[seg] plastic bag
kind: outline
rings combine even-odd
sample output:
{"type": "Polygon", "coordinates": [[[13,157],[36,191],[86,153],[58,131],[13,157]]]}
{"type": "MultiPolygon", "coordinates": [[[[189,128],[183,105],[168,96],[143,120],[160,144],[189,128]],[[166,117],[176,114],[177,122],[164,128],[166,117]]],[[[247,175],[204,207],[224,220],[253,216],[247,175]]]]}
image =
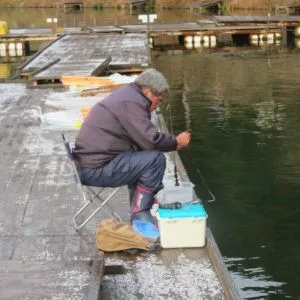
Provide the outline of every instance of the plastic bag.
{"type": "Polygon", "coordinates": [[[86,107],[91,107],[102,100],[109,95],[107,94],[109,93],[103,93],[103,94],[91,97],[80,97],[77,93],[75,97],[73,92],[73,95],[69,92],[65,93],[55,93],[48,96],[45,102],[45,105],[49,107],[66,110],[79,108],[86,107]]]}
{"type": "Polygon", "coordinates": [[[88,109],[81,111],[78,108],[77,110],[59,111],[47,113],[42,116],[42,123],[41,127],[46,130],[64,130],[68,131],[70,130],[74,131],[79,130],[84,120],[88,113],[88,109]]]}

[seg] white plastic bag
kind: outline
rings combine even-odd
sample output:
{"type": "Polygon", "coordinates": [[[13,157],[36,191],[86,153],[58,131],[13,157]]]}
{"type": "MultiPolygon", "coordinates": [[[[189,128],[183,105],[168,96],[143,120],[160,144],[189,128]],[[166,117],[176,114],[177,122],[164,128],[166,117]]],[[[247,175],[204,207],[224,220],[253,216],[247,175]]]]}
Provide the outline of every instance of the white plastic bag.
{"type": "Polygon", "coordinates": [[[59,111],[47,113],[42,116],[42,123],[41,127],[46,130],[65,130],[67,131],[72,130],[76,131],[80,128],[84,119],[84,117],[80,112],[79,110],[71,110],[67,111],[59,111]]]}
{"type": "Polygon", "coordinates": [[[67,110],[86,107],[91,107],[102,100],[109,95],[107,94],[109,93],[103,93],[103,94],[90,97],[81,97],[77,95],[75,96],[71,96],[69,92],[67,93],[55,93],[48,96],[45,102],[46,106],[58,109],[67,110]]]}

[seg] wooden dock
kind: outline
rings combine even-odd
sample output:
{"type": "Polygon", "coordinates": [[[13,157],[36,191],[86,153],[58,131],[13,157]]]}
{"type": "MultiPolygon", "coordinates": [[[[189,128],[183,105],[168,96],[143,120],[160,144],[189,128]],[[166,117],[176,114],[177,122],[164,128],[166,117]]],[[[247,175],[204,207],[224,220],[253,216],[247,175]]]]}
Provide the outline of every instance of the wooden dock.
{"type": "MultiPolygon", "coordinates": [[[[25,43],[30,40],[49,39],[55,39],[45,48],[41,50],[21,67],[21,77],[31,78],[39,82],[47,81],[60,82],[59,78],[63,75],[94,76],[100,75],[109,68],[113,70],[124,70],[136,69],[141,70],[150,65],[151,55],[149,49],[157,47],[161,49],[165,46],[195,48],[209,48],[225,46],[261,45],[265,43],[283,46],[294,43],[288,41],[299,35],[300,17],[296,16],[216,16],[211,20],[201,20],[197,22],[165,24],[148,24],[122,25],[118,26],[110,25],[92,27],[66,28],[64,36],[56,37],[50,30],[36,30],[35,32],[24,30],[11,31],[9,35],[0,36],[0,43],[4,41],[8,44],[21,42],[21,49],[25,48],[25,43]],[[147,35],[150,39],[147,46],[147,35]],[[109,57],[112,59],[107,63],[109,57]]],[[[15,49],[0,49],[0,58],[13,50],[18,53],[17,45],[15,49]]]]}
{"type": "Polygon", "coordinates": [[[57,36],[52,29],[11,29],[8,34],[0,35],[0,59],[6,61],[12,61],[18,58],[24,58],[29,55],[30,51],[30,42],[41,41],[50,41],[56,38],[57,36]]]}
{"type": "MultiPolygon", "coordinates": [[[[198,22],[163,24],[149,24],[149,26],[141,24],[130,25],[110,26],[104,26],[90,27],[86,28],[86,32],[93,33],[101,33],[110,32],[126,34],[133,33],[145,33],[149,30],[149,36],[152,37],[165,35],[166,36],[185,36],[192,35],[211,34],[222,35],[226,34],[251,33],[255,32],[260,33],[266,29],[279,31],[285,24],[277,24],[271,23],[268,27],[262,22],[259,24],[249,24],[245,23],[246,25],[230,25],[225,26],[217,22],[204,22],[202,20],[198,22]]],[[[83,31],[80,29],[75,29],[75,31],[71,28],[66,28],[65,32],[72,33],[83,31]]],[[[293,23],[294,25],[297,23],[293,23]]],[[[300,27],[300,20],[299,25],[300,27]]]]}
{"type": "Polygon", "coordinates": [[[145,33],[111,34],[106,34],[91,33],[87,34],[66,34],[56,39],[45,48],[40,51],[20,67],[20,73],[22,78],[32,79],[36,84],[49,83],[61,83],[61,76],[66,75],[89,76],[96,76],[105,74],[109,69],[116,72],[124,70],[128,71],[132,68],[142,70],[147,66],[148,55],[145,43],[146,36],[145,33]]]}
{"type": "Polygon", "coordinates": [[[280,27],[287,26],[293,26],[297,27],[300,26],[300,16],[214,16],[214,20],[219,24],[219,26],[223,25],[227,26],[228,25],[235,25],[239,24],[239,25],[252,23],[253,24],[263,24],[270,23],[276,25],[280,27]]]}
{"type": "MultiPolygon", "coordinates": [[[[202,27],[201,24],[195,23],[187,23],[183,24],[179,26],[176,24],[155,24],[150,26],[150,36],[154,37],[161,35],[175,35],[179,36],[198,35],[223,35],[240,34],[261,33],[265,31],[267,27],[263,25],[244,26],[238,25],[240,26],[220,26],[206,27],[202,27]]],[[[279,26],[274,25],[268,27],[268,30],[277,31],[281,30],[279,26]]]]}

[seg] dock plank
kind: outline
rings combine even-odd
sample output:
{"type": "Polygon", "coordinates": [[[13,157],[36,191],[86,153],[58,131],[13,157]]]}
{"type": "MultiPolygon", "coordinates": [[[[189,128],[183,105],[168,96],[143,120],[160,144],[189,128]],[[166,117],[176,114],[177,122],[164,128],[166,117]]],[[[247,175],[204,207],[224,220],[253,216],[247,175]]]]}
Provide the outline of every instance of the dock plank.
{"type": "Polygon", "coordinates": [[[97,59],[93,60],[71,61],[69,61],[58,63],[54,66],[35,75],[35,78],[39,79],[40,78],[59,78],[63,75],[69,76],[70,75],[76,75],[80,74],[82,76],[91,76],[93,72],[98,66],[103,64],[105,61],[105,59],[97,59]]]}
{"type": "Polygon", "coordinates": [[[41,299],[85,299],[85,295],[88,293],[91,268],[87,261],[35,261],[2,261],[0,264],[2,272],[0,274],[0,284],[1,298],[8,300],[41,299]]]}
{"type": "Polygon", "coordinates": [[[53,29],[40,29],[36,28],[38,29],[10,29],[9,32],[11,35],[18,36],[26,36],[43,35],[49,35],[54,34],[53,29]]]}

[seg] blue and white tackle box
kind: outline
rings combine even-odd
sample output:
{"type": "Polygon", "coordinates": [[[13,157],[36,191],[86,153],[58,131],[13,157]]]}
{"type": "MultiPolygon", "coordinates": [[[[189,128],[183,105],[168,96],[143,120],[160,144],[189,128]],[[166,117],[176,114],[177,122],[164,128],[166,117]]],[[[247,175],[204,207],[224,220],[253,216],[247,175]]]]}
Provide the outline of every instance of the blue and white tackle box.
{"type": "Polygon", "coordinates": [[[183,205],[181,209],[167,209],[159,208],[157,214],[158,223],[160,232],[161,246],[164,248],[177,248],[200,247],[205,247],[206,231],[206,220],[208,216],[202,204],[196,204],[187,204],[183,205]]]}

